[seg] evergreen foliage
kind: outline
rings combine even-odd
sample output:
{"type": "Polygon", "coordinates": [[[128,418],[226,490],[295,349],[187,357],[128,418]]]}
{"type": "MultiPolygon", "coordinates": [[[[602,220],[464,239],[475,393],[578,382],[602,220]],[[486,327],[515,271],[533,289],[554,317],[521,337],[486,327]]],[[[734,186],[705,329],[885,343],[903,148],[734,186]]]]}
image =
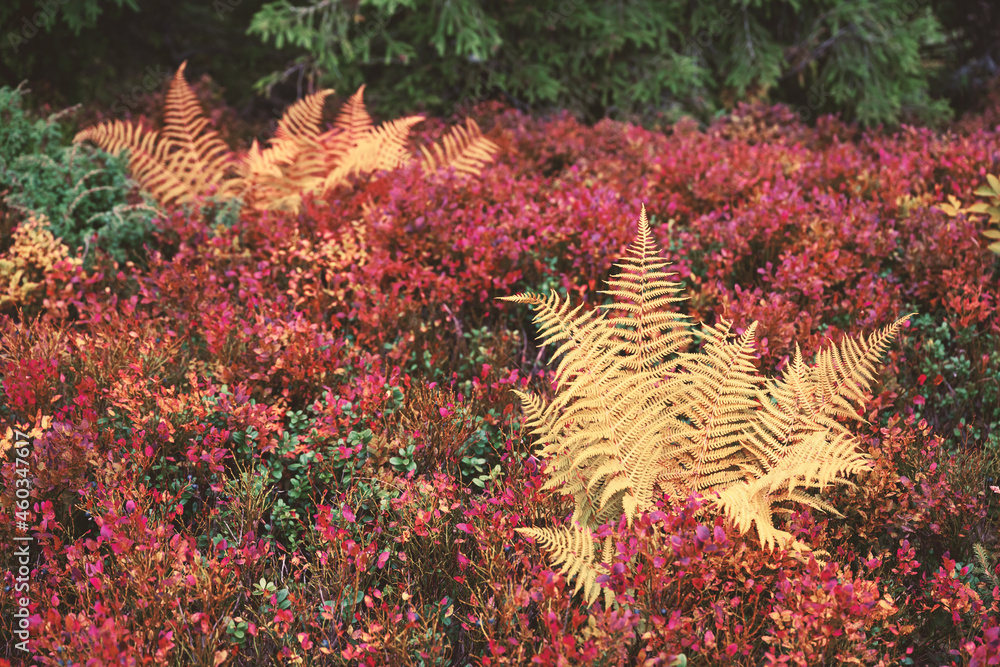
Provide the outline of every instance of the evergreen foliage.
{"type": "MultiPolygon", "coordinates": [[[[522,105],[569,108],[594,119],[607,115],[642,116],[661,110],[708,116],[740,99],[768,96],[797,105],[804,120],[833,110],[866,124],[943,120],[950,113],[947,104],[931,97],[932,66],[928,54],[946,40],[929,0],[864,0],[848,3],[831,0],[756,1],[718,0],[691,4],[680,0],[638,0],[627,3],[569,0],[548,2],[461,0],[441,4],[403,0],[363,0],[353,4],[311,0],[304,7],[282,0],[268,3],[254,16],[248,32],[279,48],[293,46],[306,52],[284,74],[296,73],[319,85],[351,89],[365,80],[386,92],[385,110],[395,114],[413,110],[415,104],[446,112],[460,102],[498,96],[522,105]]],[[[278,72],[257,82],[266,90],[283,78],[278,72]]]]}
{"type": "Polygon", "coordinates": [[[6,205],[24,217],[39,216],[47,221],[47,228],[73,251],[79,248],[89,249],[92,235],[97,234],[97,242],[119,262],[136,258],[151,235],[154,210],[146,205],[128,201],[128,195],[135,185],[128,178],[125,160],[88,146],[66,146],[63,139],[64,130],[58,121],[62,114],[55,114],[46,119],[32,119],[23,109],[24,89],[4,87],[0,89],[0,192],[6,205]]]}

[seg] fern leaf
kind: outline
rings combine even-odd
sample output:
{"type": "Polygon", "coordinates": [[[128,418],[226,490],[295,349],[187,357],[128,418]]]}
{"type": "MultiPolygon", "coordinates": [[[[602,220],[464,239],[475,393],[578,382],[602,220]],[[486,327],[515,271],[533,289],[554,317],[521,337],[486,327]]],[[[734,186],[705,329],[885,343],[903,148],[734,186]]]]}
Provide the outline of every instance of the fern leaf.
{"type": "Polygon", "coordinates": [[[839,351],[835,345],[818,353],[816,367],[813,371],[813,380],[817,385],[815,410],[829,416],[835,415],[858,420],[857,410],[865,405],[866,399],[865,394],[874,380],[873,373],[878,362],[902,326],[914,313],[899,319],[879,332],[870,334],[867,342],[862,338],[857,341],[846,335],[839,351]]]}
{"type": "Polygon", "coordinates": [[[733,341],[728,320],[701,329],[704,346],[700,353],[688,353],[690,322],[664,308],[680,299],[651,238],[643,206],[637,240],[604,293],[614,296],[617,303],[584,313],[556,295],[519,294],[500,299],[535,307],[535,321],[542,344],[556,344],[556,396],[547,404],[519,391],[526,415],[547,460],[545,488],[574,496],[576,528],[560,532],[525,532],[540,537],[571,576],[580,576],[591,600],[592,532],[598,525],[624,517],[629,521],[654,505],[654,487],[679,496],[695,491],[714,491],[713,503],[743,534],[755,528],[762,548],[780,546],[800,551],[807,548],[774,525],[773,516],[791,511],[780,503],[799,502],[824,511],[837,512],[831,504],[806,492],[851,483],[848,478],[867,469],[870,461],[857,450],[857,441],[835,417],[856,415],[852,403],[862,403],[874,376],[874,366],[907,317],[864,340],[846,339],[840,346],[820,352],[816,368],[806,366],[799,350],[781,382],[759,377],[753,363],[756,322],[733,341]],[[606,309],[624,311],[623,317],[608,319],[606,309]]]}
{"type": "Polygon", "coordinates": [[[986,550],[982,543],[977,542],[973,548],[975,554],[982,572],[996,585],[1000,586],[1000,579],[993,571],[989,564],[986,550]]]}
{"type": "Polygon", "coordinates": [[[333,126],[340,131],[347,147],[352,148],[360,144],[374,129],[374,123],[365,108],[363,100],[365,86],[363,83],[356,92],[344,104],[333,126]]]}
{"type": "Polygon", "coordinates": [[[190,174],[197,191],[204,193],[215,187],[217,196],[231,198],[240,194],[242,183],[231,176],[237,159],[210,124],[184,76],[186,60],[177,70],[168,91],[165,103],[163,136],[181,148],[174,155],[173,169],[184,174],[190,174]]]}
{"type": "Polygon", "coordinates": [[[90,141],[111,154],[116,156],[127,150],[130,175],[142,188],[146,190],[162,205],[178,202],[183,203],[189,201],[198,193],[192,191],[188,183],[175,173],[167,156],[173,147],[171,142],[162,139],[156,131],[148,131],[138,126],[115,120],[85,129],[74,137],[75,142],[90,141]]]}
{"type": "Polygon", "coordinates": [[[326,98],[334,91],[326,89],[305,97],[288,108],[280,120],[270,147],[262,151],[255,142],[242,161],[242,172],[247,183],[247,189],[253,191],[253,201],[256,208],[266,210],[287,210],[298,212],[301,207],[301,194],[318,188],[329,171],[331,160],[321,139],[320,125],[326,98]]]}
{"type": "Polygon", "coordinates": [[[595,578],[603,572],[596,561],[593,536],[589,528],[575,523],[568,526],[561,526],[553,529],[539,528],[517,528],[516,531],[535,540],[549,553],[553,567],[560,567],[559,573],[576,582],[573,595],[582,589],[587,603],[592,605],[602,590],[595,578]]]}
{"type": "Polygon", "coordinates": [[[213,193],[224,198],[236,197],[242,190],[243,184],[238,178],[230,178],[234,163],[233,155],[209,125],[183,75],[187,63],[183,63],[176,73],[167,95],[163,135],[118,120],[104,123],[79,132],[73,142],[89,140],[116,156],[124,150],[129,150],[129,166],[132,177],[163,205],[174,203],[189,203],[197,197],[213,193]]]}
{"type": "Polygon", "coordinates": [[[410,116],[386,122],[367,134],[356,147],[350,150],[324,180],[322,187],[324,194],[346,182],[352,175],[365,175],[382,170],[394,170],[408,163],[410,159],[406,146],[412,126],[423,121],[423,116],[410,116]]]}
{"type": "Polygon", "coordinates": [[[420,148],[422,155],[421,165],[426,175],[447,166],[453,167],[457,172],[478,177],[487,163],[492,162],[499,148],[494,142],[482,135],[480,128],[472,118],[468,118],[464,128],[460,125],[455,126],[442,138],[441,143],[433,143],[429,150],[422,146],[420,148]]]}
{"type": "Polygon", "coordinates": [[[298,149],[292,142],[284,142],[263,151],[255,140],[241,161],[242,172],[246,183],[247,202],[259,210],[288,210],[297,213],[301,206],[301,193],[304,188],[308,188],[313,182],[299,180],[295,174],[289,173],[288,165],[293,162],[298,154],[298,149]]]}
{"type": "Polygon", "coordinates": [[[684,353],[680,355],[680,364],[687,372],[677,374],[667,385],[680,388],[671,400],[682,407],[684,416],[691,422],[698,433],[693,454],[695,463],[689,472],[693,480],[690,489],[703,490],[743,480],[746,460],[743,443],[748,414],[757,408],[757,388],[762,379],[754,376],[756,371],[752,361],[754,335],[757,323],[752,323],[735,345],[726,341],[731,323],[723,320],[714,328],[706,330],[708,341],[701,354],[684,353]]]}
{"type": "Polygon", "coordinates": [[[321,140],[320,126],[326,99],[334,90],[325,89],[303,98],[287,109],[280,120],[271,147],[283,151],[282,160],[287,166],[286,171],[291,180],[299,183],[301,190],[308,191],[314,188],[328,173],[333,163],[332,157],[328,155],[321,140]]]}

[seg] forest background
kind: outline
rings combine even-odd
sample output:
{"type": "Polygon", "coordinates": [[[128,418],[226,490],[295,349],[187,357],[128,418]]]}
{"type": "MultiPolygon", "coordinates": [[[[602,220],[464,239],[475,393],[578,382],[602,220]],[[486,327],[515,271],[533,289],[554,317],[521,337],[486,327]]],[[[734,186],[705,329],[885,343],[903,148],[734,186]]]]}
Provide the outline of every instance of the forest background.
{"type": "Polygon", "coordinates": [[[1000,61],[1000,8],[986,0],[753,0],[589,2],[566,0],[545,2],[457,0],[312,0],[304,3],[221,0],[174,2],[150,0],[13,0],[0,5],[0,77],[11,87],[28,78],[33,92],[30,104],[57,110],[81,102],[85,109],[110,109],[118,117],[136,116],[153,79],[160,77],[154,89],[184,60],[195,77],[210,72],[216,94],[233,108],[237,120],[255,127],[271,122],[303,93],[330,86],[345,95],[368,83],[367,107],[377,116],[393,117],[406,113],[448,114],[483,99],[497,99],[526,111],[568,110],[590,123],[604,117],[641,122],[672,121],[687,113],[705,123],[743,99],[787,103],[805,122],[834,111],[863,124],[941,123],[980,104],[1000,61]]]}

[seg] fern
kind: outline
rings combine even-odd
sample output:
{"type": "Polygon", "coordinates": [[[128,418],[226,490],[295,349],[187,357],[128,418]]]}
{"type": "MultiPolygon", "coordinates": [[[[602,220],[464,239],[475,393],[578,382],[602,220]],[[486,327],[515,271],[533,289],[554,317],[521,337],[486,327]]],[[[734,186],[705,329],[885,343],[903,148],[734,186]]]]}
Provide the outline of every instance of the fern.
{"type": "MultiPolygon", "coordinates": [[[[213,193],[222,201],[240,197],[257,209],[300,211],[303,193],[327,193],[350,182],[351,177],[371,175],[382,170],[394,170],[415,161],[406,148],[411,128],[423,120],[423,116],[402,117],[375,127],[363,104],[363,85],[344,104],[332,128],[322,133],[320,127],[326,98],[335,91],[327,89],[308,96],[289,107],[281,119],[269,147],[261,148],[255,140],[248,151],[240,157],[232,154],[216,132],[212,130],[184,76],[185,62],[172,79],[165,106],[165,124],[162,134],[116,120],[92,127],[77,133],[74,142],[90,140],[114,155],[128,149],[130,171],[137,182],[154,196],[161,205],[187,204],[213,193]]],[[[428,150],[421,147],[423,168],[426,174],[451,165],[461,174],[478,176],[486,164],[492,161],[499,147],[483,135],[471,118],[464,129],[459,125],[428,150]]]]}
{"type": "MultiPolygon", "coordinates": [[[[950,217],[973,214],[981,215],[985,213],[987,222],[992,225],[1000,224],[1000,178],[993,175],[987,174],[987,184],[974,190],[974,194],[982,197],[986,197],[990,200],[975,203],[964,209],[957,198],[949,194],[949,202],[939,204],[936,208],[950,217]]],[[[1000,229],[989,228],[981,232],[984,236],[994,241],[986,247],[993,253],[1000,254],[1000,229]]]]}
{"type": "Polygon", "coordinates": [[[328,159],[319,130],[326,98],[331,94],[333,90],[322,90],[298,101],[286,110],[267,149],[262,150],[255,141],[241,162],[241,171],[251,203],[255,208],[266,210],[286,209],[297,213],[301,204],[301,193],[314,190],[328,173],[328,159]]]}
{"type": "Polygon", "coordinates": [[[329,174],[323,182],[323,191],[327,192],[347,182],[349,177],[357,175],[368,175],[381,170],[394,170],[406,164],[410,160],[404,146],[413,125],[423,120],[422,116],[411,116],[387,122],[363,135],[358,144],[346,154],[342,160],[329,174]]]}
{"type": "Polygon", "coordinates": [[[230,177],[235,158],[215,131],[211,130],[183,76],[186,62],[177,71],[168,92],[165,108],[165,126],[162,135],[119,120],[106,122],[79,132],[73,142],[89,140],[113,155],[129,151],[129,167],[133,178],[163,205],[191,203],[194,199],[215,193],[222,198],[236,197],[242,189],[242,182],[230,177]]]}
{"type": "MultiPolygon", "coordinates": [[[[733,341],[728,320],[694,333],[686,316],[662,309],[681,299],[681,284],[669,281],[668,262],[657,256],[643,206],[639,220],[638,238],[605,292],[619,301],[600,308],[625,312],[622,317],[608,320],[606,312],[577,315],[582,305],[573,310],[556,295],[518,294],[500,299],[534,306],[542,344],[557,343],[556,396],[548,405],[533,395],[515,391],[523,402],[526,424],[539,439],[549,478],[543,488],[574,496],[573,528],[522,528],[521,533],[539,540],[568,576],[577,576],[589,603],[598,597],[593,574],[599,566],[587,537],[600,525],[624,516],[630,525],[637,514],[653,507],[658,489],[678,498],[699,491],[744,534],[755,528],[761,547],[805,548],[773,525],[773,514],[792,511],[776,504],[789,500],[834,513],[837,509],[807,491],[851,482],[846,478],[866,469],[870,461],[856,450],[857,441],[835,417],[858,418],[857,407],[864,404],[876,363],[909,315],[864,340],[848,339],[819,353],[816,367],[807,367],[798,351],[783,380],[759,378],[752,362],[756,322],[733,341]],[[687,352],[693,334],[705,339],[701,353],[687,352]]],[[[609,542],[605,544],[604,564],[611,559],[609,542]]]]}
{"type": "Polygon", "coordinates": [[[496,144],[483,136],[477,123],[468,117],[465,128],[458,125],[442,138],[442,145],[433,143],[429,151],[421,145],[420,149],[422,154],[421,165],[425,173],[430,173],[444,166],[452,166],[457,172],[478,177],[485,165],[491,162],[497,149],[496,144]]]}
{"type": "Polygon", "coordinates": [[[1000,586],[1000,578],[994,573],[992,568],[990,567],[989,558],[986,550],[982,543],[977,542],[973,548],[979,565],[984,575],[989,578],[992,583],[996,586],[1000,586]]]}
{"type": "Polygon", "coordinates": [[[363,100],[364,84],[344,104],[331,130],[323,135],[323,141],[327,153],[336,164],[347,154],[358,146],[362,141],[374,128],[374,123],[365,108],[363,100]]]}

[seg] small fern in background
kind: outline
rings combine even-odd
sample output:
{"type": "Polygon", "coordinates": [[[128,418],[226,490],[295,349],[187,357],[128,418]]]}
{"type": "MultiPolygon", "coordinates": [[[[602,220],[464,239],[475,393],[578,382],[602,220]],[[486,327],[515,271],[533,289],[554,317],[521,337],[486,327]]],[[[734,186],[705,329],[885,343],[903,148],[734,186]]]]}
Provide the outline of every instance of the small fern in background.
{"type": "MultiPolygon", "coordinates": [[[[117,120],[87,128],[76,135],[74,142],[90,141],[117,156],[127,150],[130,170],[134,178],[162,204],[191,204],[198,198],[214,196],[223,200],[241,198],[257,209],[300,211],[303,193],[325,194],[349,182],[352,176],[369,177],[379,171],[396,169],[415,161],[406,148],[411,127],[423,120],[423,116],[410,116],[386,122],[376,127],[363,106],[363,84],[344,105],[332,128],[324,132],[319,129],[326,98],[335,91],[327,89],[304,97],[286,110],[268,147],[263,149],[255,141],[244,155],[232,153],[209,123],[184,77],[184,62],[173,77],[165,104],[165,119],[162,133],[117,120]]],[[[482,134],[471,118],[465,128],[455,127],[442,139],[443,143],[424,150],[420,163],[426,174],[451,165],[461,174],[478,175],[500,148],[482,134]]]]}
{"type": "MultiPolygon", "coordinates": [[[[1000,225],[1000,179],[993,175],[987,175],[987,185],[978,187],[973,193],[979,196],[991,198],[989,202],[978,202],[969,207],[970,212],[988,215],[988,223],[995,225],[1000,225]]],[[[995,240],[987,248],[993,252],[1000,255],[1000,229],[988,229],[982,233],[986,237],[995,240]]]]}
{"type": "MultiPolygon", "coordinates": [[[[637,239],[605,293],[619,301],[599,308],[623,310],[626,315],[610,320],[588,313],[579,317],[556,295],[521,294],[500,299],[539,307],[535,320],[545,343],[558,343],[557,395],[548,406],[538,397],[516,391],[524,406],[527,425],[539,436],[549,480],[544,487],[574,496],[575,508],[568,527],[517,529],[540,542],[591,603],[601,593],[599,563],[610,564],[615,551],[611,536],[605,538],[599,557],[592,535],[599,526],[625,517],[630,525],[639,513],[653,509],[658,489],[676,499],[700,492],[744,534],[755,528],[761,547],[807,548],[772,523],[773,514],[793,511],[776,505],[789,500],[840,515],[834,507],[805,491],[849,482],[846,476],[867,470],[871,460],[856,450],[857,439],[836,418],[859,419],[877,362],[909,315],[865,339],[845,338],[841,345],[819,351],[815,368],[806,365],[798,348],[783,380],[760,378],[753,364],[755,321],[733,343],[728,320],[701,329],[705,344],[701,353],[687,353],[692,331],[686,316],[663,309],[679,300],[680,283],[669,282],[668,262],[657,255],[643,206],[637,239]]],[[[612,600],[610,589],[604,588],[606,604],[612,600]]]]}

